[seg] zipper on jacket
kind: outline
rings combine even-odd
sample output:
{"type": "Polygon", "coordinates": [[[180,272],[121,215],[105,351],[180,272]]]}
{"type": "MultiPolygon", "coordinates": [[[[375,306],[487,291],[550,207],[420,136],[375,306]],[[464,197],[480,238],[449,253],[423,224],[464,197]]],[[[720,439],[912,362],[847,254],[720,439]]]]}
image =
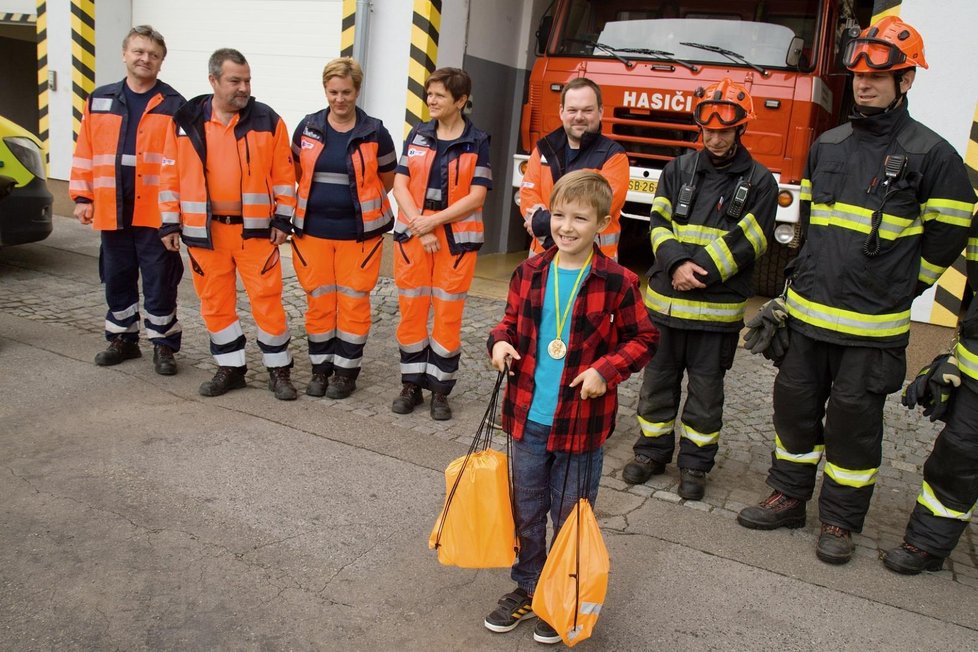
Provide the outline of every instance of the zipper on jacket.
{"type": "Polygon", "coordinates": [[[360,265],[361,269],[365,268],[366,265],[376,253],[383,243],[383,237],[381,236],[378,241],[374,246],[367,256],[360,265]]]}
{"type": "Polygon", "coordinates": [[[405,263],[410,264],[411,261],[409,259],[406,254],[404,249],[403,242],[398,242],[399,249],[402,256],[405,262],[405,263]]]}

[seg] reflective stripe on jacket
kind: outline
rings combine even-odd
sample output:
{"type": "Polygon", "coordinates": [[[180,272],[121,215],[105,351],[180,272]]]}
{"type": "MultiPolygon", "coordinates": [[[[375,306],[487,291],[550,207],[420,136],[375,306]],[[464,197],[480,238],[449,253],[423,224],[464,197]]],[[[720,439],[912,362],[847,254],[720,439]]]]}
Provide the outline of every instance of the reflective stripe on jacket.
{"type": "MultiPolygon", "coordinates": [[[[241,195],[244,238],[268,238],[272,226],[286,233],[291,232],[291,219],[296,206],[295,174],[289,139],[284,122],[270,107],[251,98],[245,108],[240,111],[238,122],[234,128],[241,174],[241,195]]],[[[207,157],[204,127],[206,105],[211,99],[210,94],[189,100],[174,116],[175,129],[168,134],[162,168],[159,200],[162,222],[161,235],[181,231],[183,240],[190,246],[212,248],[210,225],[213,214],[207,187],[205,164],[207,157]]]]}
{"type": "MultiPolygon", "coordinates": [[[[381,121],[356,108],[357,121],[349,136],[347,167],[353,203],[358,217],[358,241],[363,241],[386,232],[390,229],[394,216],[383,182],[379,176],[378,139],[381,121]]],[[[314,174],[315,166],[324,146],[328,108],[305,117],[306,126],[301,138],[301,148],[298,154],[301,173],[298,183],[298,198],[293,224],[296,235],[301,236],[303,232],[307,205],[314,174]]]]}
{"type": "Polygon", "coordinates": [[[667,164],[660,177],[650,216],[650,235],[654,259],[644,303],[652,312],[653,321],[676,328],[722,332],[742,329],[746,300],[753,295],[752,274],[755,263],[767,250],[775,226],[778,186],[772,174],[762,165],[756,163],[745,147],[741,146],[723,168],[716,168],[705,151],[694,152],[677,158],[667,164]],[[676,268],[687,261],[691,261],[707,271],[706,276],[696,275],[707,287],[683,291],[672,288],[672,275],[676,268]],[[688,216],[682,218],[673,214],[680,190],[686,183],[697,187],[688,216]],[[745,203],[736,217],[727,215],[727,210],[740,181],[748,181],[750,186],[745,203]]]}
{"type": "Polygon", "coordinates": [[[172,128],[172,116],[184,102],[184,97],[164,82],[157,82],[156,92],[149,101],[139,123],[135,156],[126,156],[121,153],[126,134],[128,117],[123,81],[96,88],[86,103],[72,163],[69,191],[72,200],[86,200],[93,204],[93,227],[98,230],[118,230],[123,228],[123,200],[120,179],[122,166],[134,166],[136,180],[132,226],[157,228],[161,225],[158,201],[160,169],[166,135],[172,128]]]}
{"type": "MultiPolygon", "coordinates": [[[[422,209],[426,200],[440,202],[446,207],[467,196],[476,177],[491,179],[491,170],[478,165],[478,154],[483,142],[490,137],[465,118],[465,128],[461,136],[452,142],[440,163],[442,186],[440,190],[428,189],[429,174],[437,153],[436,120],[419,124],[411,130],[406,141],[410,144],[406,160],[402,157],[401,164],[409,169],[409,190],[416,205],[424,214],[431,214],[438,211],[422,209]]],[[[478,250],[484,242],[484,232],[482,204],[468,215],[444,225],[450,250],[454,254],[478,250]]],[[[403,211],[399,210],[394,227],[394,239],[400,241],[409,239],[412,235],[407,225],[403,211]]]]}
{"type": "Polygon", "coordinates": [[[860,117],[822,135],[811,148],[803,186],[801,207],[804,243],[797,259],[786,301],[793,328],[814,339],[844,345],[905,347],[909,339],[910,309],[913,299],[933,283],[965,248],[975,197],[961,158],[943,138],[911,118],[904,104],[886,113],[870,117],[860,117]],[[887,178],[883,165],[887,157],[904,157],[906,163],[894,178],[887,178]]]}

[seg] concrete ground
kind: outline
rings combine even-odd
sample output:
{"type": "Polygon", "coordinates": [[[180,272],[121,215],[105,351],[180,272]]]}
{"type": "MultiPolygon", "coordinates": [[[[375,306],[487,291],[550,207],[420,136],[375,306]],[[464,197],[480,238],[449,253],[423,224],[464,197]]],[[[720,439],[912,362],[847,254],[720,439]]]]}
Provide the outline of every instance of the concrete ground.
{"type": "MultiPolygon", "coordinates": [[[[452,399],[457,418],[447,424],[431,422],[425,406],[409,416],[393,415],[388,408],[399,387],[395,342],[396,295],[390,279],[382,279],[374,296],[375,320],[358,391],[346,401],[302,397],[294,403],[277,402],[264,387],[266,377],[257,359],[250,318],[244,317],[249,343],[249,388],[207,400],[195,392],[213,369],[189,276],[181,288],[181,318],[185,329],[180,375],[163,378],[152,373],[151,349],[143,344],[144,357],[112,368],[96,368],[91,359],[102,346],[103,301],[97,275],[97,237],[68,219],[58,218],[55,233],[46,242],[0,251],[0,594],[0,650],[77,649],[431,650],[536,648],[527,624],[506,635],[488,633],[480,621],[511,584],[506,569],[474,571],[440,566],[425,543],[444,496],[443,468],[463,452],[482,414],[494,377],[483,357],[485,333],[501,315],[500,282],[482,278],[467,303],[461,378],[452,399]]],[[[727,408],[720,455],[704,501],[682,501],[675,492],[679,474],[672,468],[646,485],[631,487],[619,480],[635,434],[634,408],[640,377],[622,385],[618,431],[610,441],[596,509],[612,561],[609,593],[589,649],[975,649],[978,618],[975,525],[970,527],[943,572],[908,579],[889,572],[877,560],[878,550],[897,544],[920,483],[920,469],[938,428],[888,401],[884,460],[872,509],[853,561],[845,567],[826,566],[811,553],[818,525],[816,504],[810,505],[808,526],[797,531],[760,533],[743,529],[732,519],[739,508],[762,497],[771,444],[770,397],[773,368],[741,350],[726,383],[727,408]]],[[[286,289],[299,389],[309,377],[300,318],[304,299],[288,268],[286,289]]]]}

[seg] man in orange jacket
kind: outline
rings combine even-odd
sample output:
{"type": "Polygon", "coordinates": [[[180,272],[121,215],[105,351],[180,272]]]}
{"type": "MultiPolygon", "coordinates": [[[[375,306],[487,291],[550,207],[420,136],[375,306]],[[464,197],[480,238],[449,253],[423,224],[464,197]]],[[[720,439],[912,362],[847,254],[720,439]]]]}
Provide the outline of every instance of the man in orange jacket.
{"type": "Polygon", "coordinates": [[[179,254],[165,250],[159,239],[160,214],[157,202],[160,165],[166,133],[172,128],[172,116],[185,99],[171,87],[157,79],[167,51],[163,36],[148,24],[132,28],[122,43],[122,58],[126,68],[126,79],[94,89],[86,104],[73,158],[69,191],[75,203],[74,216],[83,224],[90,224],[101,233],[100,268],[108,308],[105,320],[105,335],[109,346],[95,356],[95,364],[108,367],[142,355],[139,346],[139,279],[142,274],[146,335],[154,346],[154,369],[161,375],[175,375],[177,368],[173,353],[180,349],[181,329],[176,313],[177,290],[184,268],[179,254]]]}
{"type": "Polygon", "coordinates": [[[590,79],[581,77],[570,80],[562,89],[560,111],[562,126],[538,141],[530,157],[520,190],[520,203],[525,228],[533,238],[530,251],[534,254],[540,253],[551,246],[549,198],[555,182],[568,172],[583,169],[592,169],[604,176],[613,189],[611,221],[597,236],[596,241],[604,254],[616,260],[621,231],[620,218],[629,183],[629,165],[626,153],[622,146],[601,134],[602,100],[600,87],[590,79]]]}
{"type": "Polygon", "coordinates": [[[168,134],[161,172],[159,203],[162,216],[161,238],[168,250],[178,251],[180,237],[187,244],[194,285],[201,300],[201,312],[210,335],[211,351],[219,367],[213,378],[200,386],[199,394],[213,397],[246,386],[245,338],[236,310],[236,271],[249,297],[258,332],[257,341],[269,374],[269,388],[279,400],[295,400],[298,394],[289,377],[293,361],[289,350],[290,336],[282,300],[282,275],[278,246],[285,242],[296,203],[294,166],[285,122],[269,107],[250,98],[250,67],[240,51],[220,48],[209,59],[209,81],[215,93],[190,99],[174,116],[175,129],[168,134]]]}

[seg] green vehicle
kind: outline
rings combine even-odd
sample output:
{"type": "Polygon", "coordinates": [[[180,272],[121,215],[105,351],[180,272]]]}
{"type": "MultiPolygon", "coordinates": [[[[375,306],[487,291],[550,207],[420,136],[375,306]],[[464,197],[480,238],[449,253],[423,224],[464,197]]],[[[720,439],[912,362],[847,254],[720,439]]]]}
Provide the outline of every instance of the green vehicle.
{"type": "Polygon", "coordinates": [[[46,170],[45,159],[39,139],[25,129],[0,115],[0,247],[39,241],[44,239],[52,232],[52,208],[53,198],[46,185],[46,170]]]}

